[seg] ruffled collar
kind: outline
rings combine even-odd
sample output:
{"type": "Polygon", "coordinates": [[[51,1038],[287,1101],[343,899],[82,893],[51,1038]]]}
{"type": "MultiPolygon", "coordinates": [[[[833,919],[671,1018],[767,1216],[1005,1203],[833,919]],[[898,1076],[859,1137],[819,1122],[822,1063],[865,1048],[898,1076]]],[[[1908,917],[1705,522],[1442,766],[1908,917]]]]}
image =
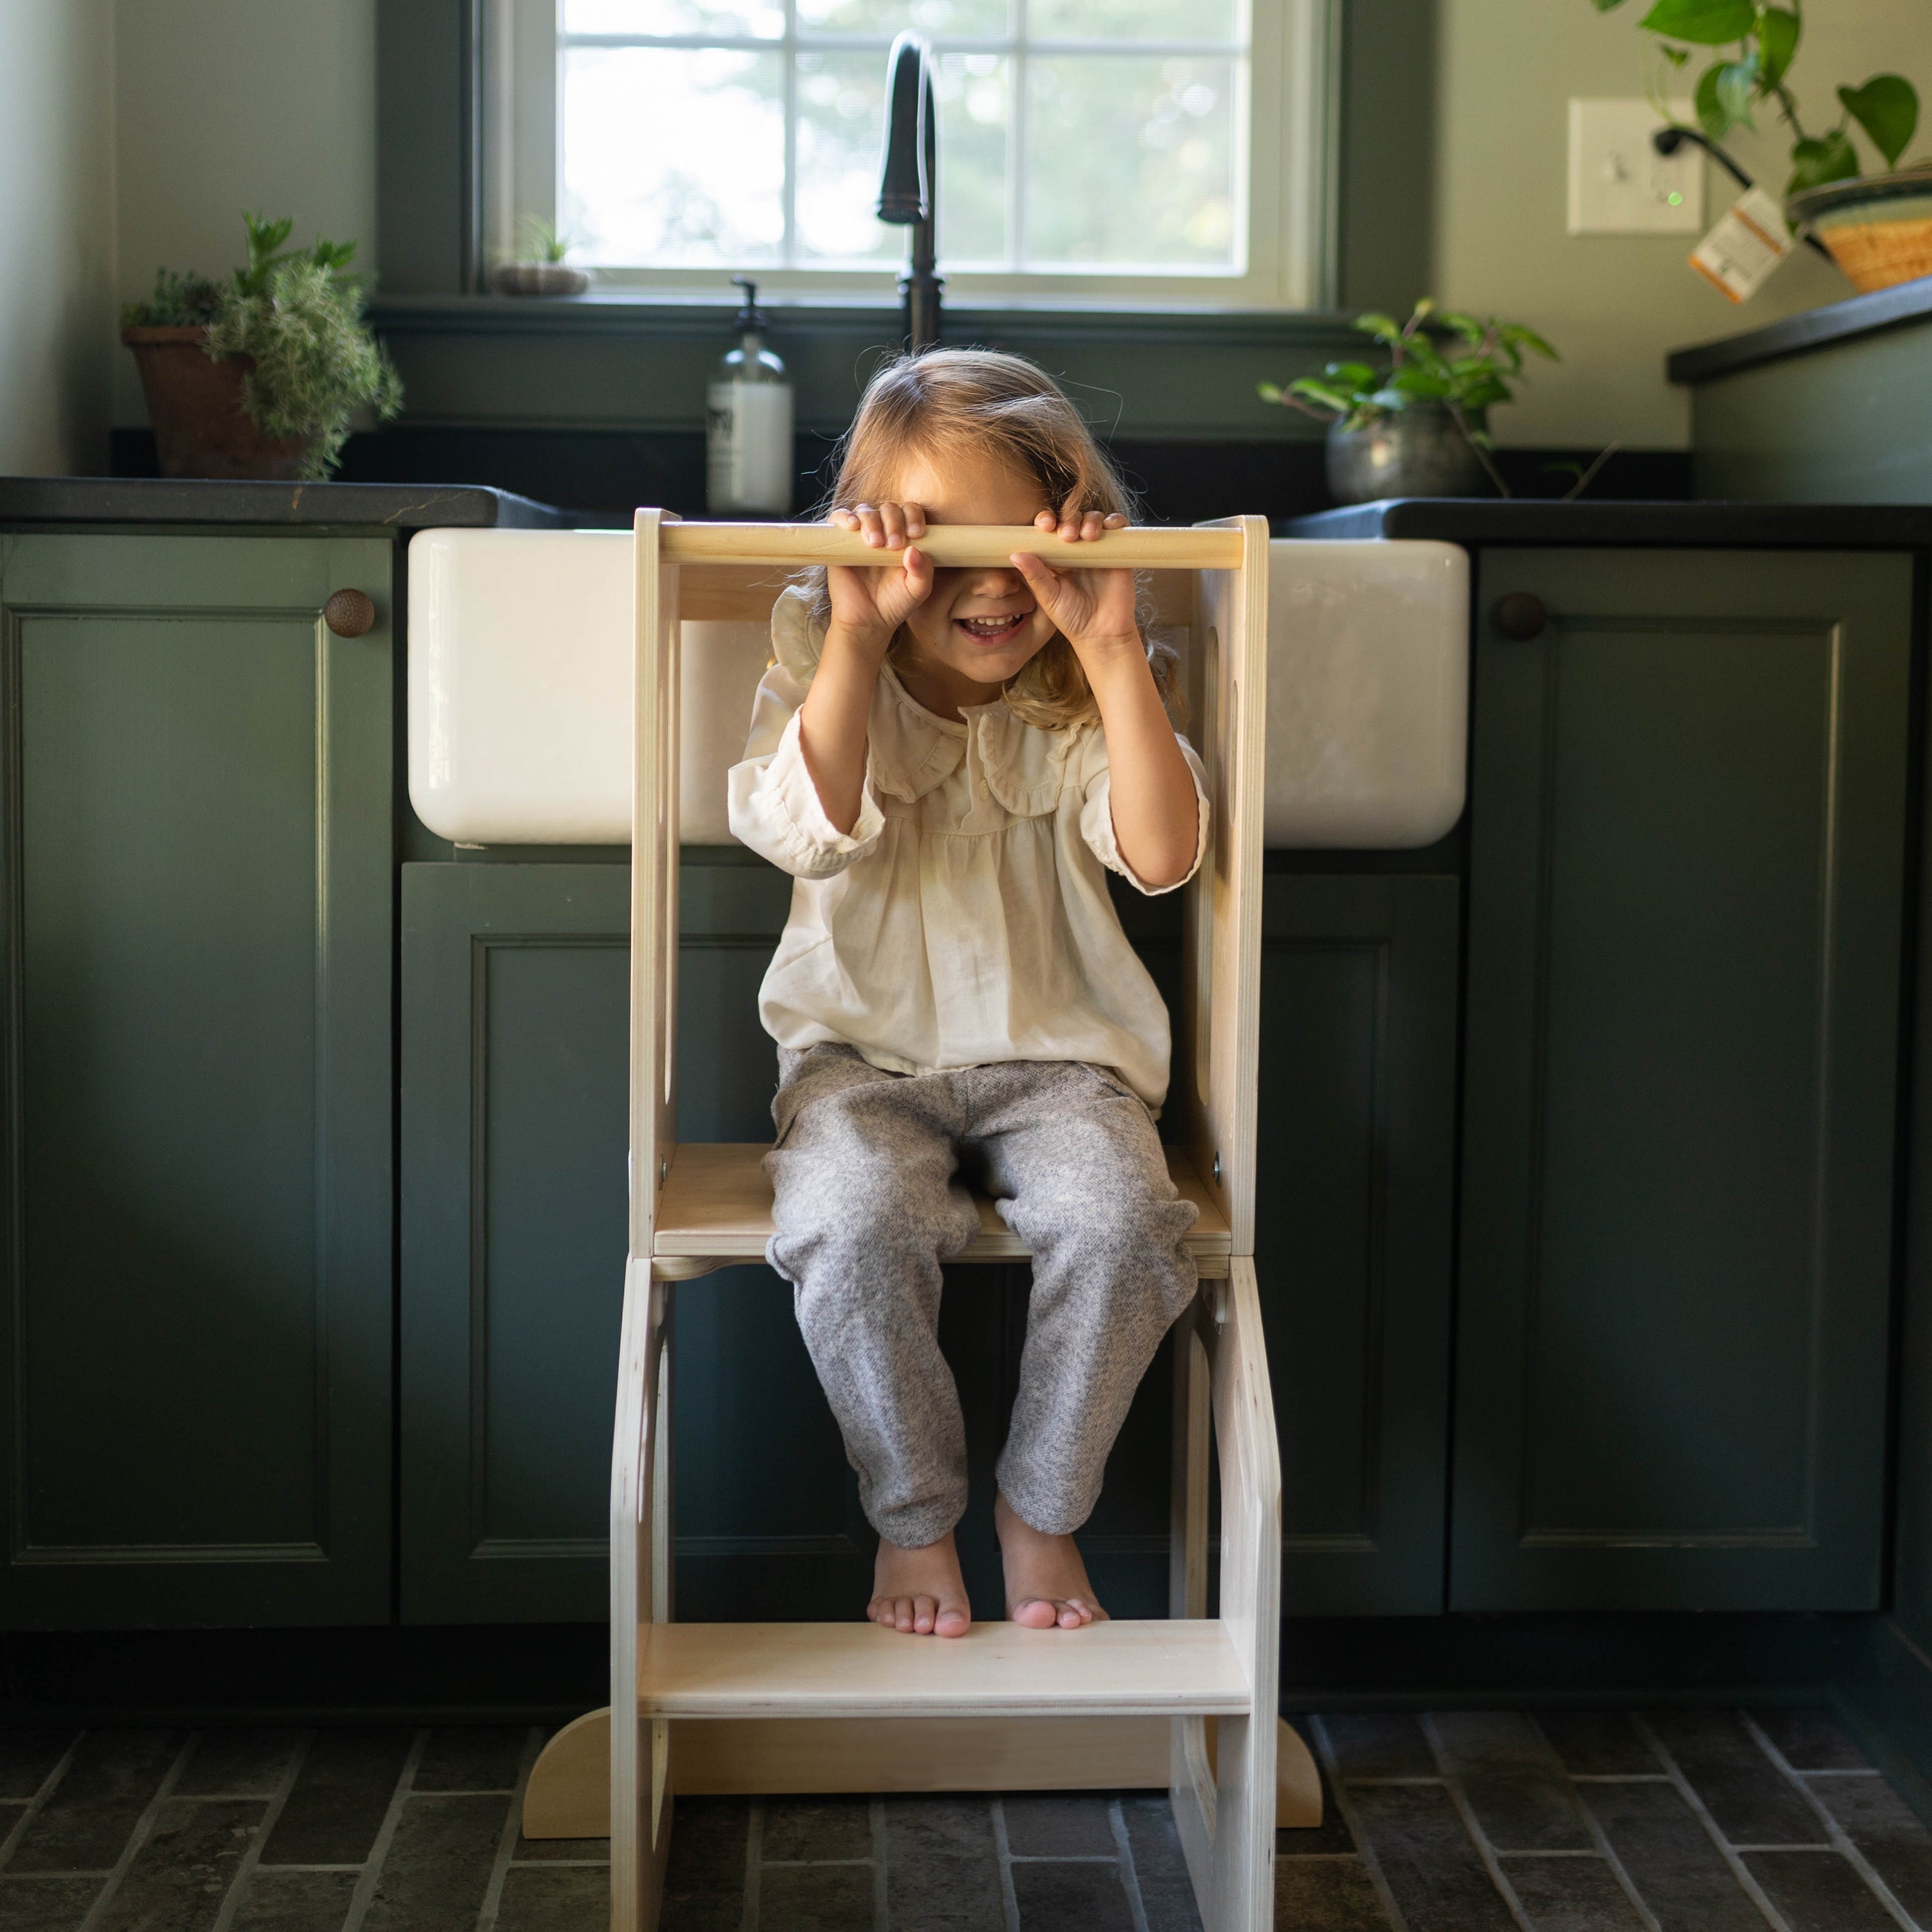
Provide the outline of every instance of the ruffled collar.
{"type": "MultiPolygon", "coordinates": [[[[989,793],[1010,814],[1022,818],[1042,815],[1055,809],[1063,788],[1066,760],[1090,724],[1046,731],[1015,717],[1003,698],[964,709],[964,722],[944,719],[917,704],[889,665],[883,669],[874,688],[869,718],[869,777],[875,789],[908,803],[914,802],[951,777],[974,748],[989,793]]],[[[808,685],[818,664],[824,634],[811,619],[807,593],[794,586],[781,593],[774,609],[771,627],[774,652],[780,664],[802,685],[808,685]]]]}

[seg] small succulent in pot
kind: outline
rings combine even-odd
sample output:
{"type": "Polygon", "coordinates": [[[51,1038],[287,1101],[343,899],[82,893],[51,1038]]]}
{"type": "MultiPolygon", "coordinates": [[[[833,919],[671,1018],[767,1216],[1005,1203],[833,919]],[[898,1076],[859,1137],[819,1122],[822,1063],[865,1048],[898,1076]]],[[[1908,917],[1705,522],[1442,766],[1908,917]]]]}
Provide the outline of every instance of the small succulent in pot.
{"type": "Polygon", "coordinates": [[[363,320],[364,292],[360,282],[345,274],[356,246],[320,238],[308,249],[285,248],[293,222],[246,214],[247,261],[224,283],[162,269],[150,299],[124,310],[122,336],[140,366],[164,476],[324,479],[336,468],[353,418],[362,410],[386,419],[400,409],[400,380],[363,320]]]}
{"type": "Polygon", "coordinates": [[[567,259],[575,242],[546,218],[527,214],[519,222],[512,258],[500,262],[493,272],[492,285],[496,292],[511,296],[544,297],[582,294],[589,288],[590,277],[585,271],[568,266],[567,259]]]}
{"type": "Polygon", "coordinates": [[[1404,323],[1378,312],[1359,316],[1354,326],[1388,348],[1389,362],[1380,368],[1361,362],[1331,362],[1320,377],[1299,378],[1285,388],[1270,382],[1257,386],[1262,400],[1301,411],[1330,424],[1326,460],[1331,494],[1341,502],[1364,502],[1396,495],[1476,495],[1486,494],[1485,482],[1504,497],[1511,494],[1492,459],[1486,412],[1492,406],[1511,400],[1528,352],[1556,361],[1558,353],[1541,336],[1520,325],[1441,310],[1424,298],[1404,323]]]}

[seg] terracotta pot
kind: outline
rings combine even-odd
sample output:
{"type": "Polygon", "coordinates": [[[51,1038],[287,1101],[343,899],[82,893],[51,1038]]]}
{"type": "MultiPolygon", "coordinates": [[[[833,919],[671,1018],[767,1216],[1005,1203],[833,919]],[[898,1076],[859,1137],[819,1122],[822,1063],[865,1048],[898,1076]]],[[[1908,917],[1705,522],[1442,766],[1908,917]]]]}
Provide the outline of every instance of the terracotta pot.
{"type": "Polygon", "coordinates": [[[266,435],[245,411],[242,400],[242,382],[255,366],[253,358],[235,356],[216,362],[206,354],[206,329],[200,327],[134,327],[122,329],[122,339],[135,356],[154,434],[160,471],[164,477],[292,480],[298,477],[311,438],[278,439],[266,435]]]}

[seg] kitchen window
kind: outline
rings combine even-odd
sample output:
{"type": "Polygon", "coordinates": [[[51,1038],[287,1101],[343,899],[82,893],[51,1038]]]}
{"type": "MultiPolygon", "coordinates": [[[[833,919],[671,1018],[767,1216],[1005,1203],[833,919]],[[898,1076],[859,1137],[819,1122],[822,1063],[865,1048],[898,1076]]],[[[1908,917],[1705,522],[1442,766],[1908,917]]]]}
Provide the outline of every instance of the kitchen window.
{"type": "Polygon", "coordinates": [[[784,295],[889,291],[904,258],[908,231],[876,220],[887,51],[902,28],[922,33],[938,56],[939,265],[953,303],[1026,300],[1275,308],[1318,305],[1328,293],[1332,0],[494,0],[486,34],[487,228],[496,251],[508,251],[524,217],[553,220],[604,286],[718,292],[738,272],[784,295]]]}

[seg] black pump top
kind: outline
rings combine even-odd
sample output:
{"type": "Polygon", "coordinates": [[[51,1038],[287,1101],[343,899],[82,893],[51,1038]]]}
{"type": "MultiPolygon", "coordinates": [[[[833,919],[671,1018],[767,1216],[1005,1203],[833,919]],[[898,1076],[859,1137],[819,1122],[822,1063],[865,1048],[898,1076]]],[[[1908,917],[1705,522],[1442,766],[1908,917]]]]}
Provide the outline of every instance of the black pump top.
{"type": "Polygon", "coordinates": [[[763,332],[766,324],[766,314],[756,305],[756,282],[745,278],[732,278],[732,285],[745,290],[744,302],[736,319],[736,326],[742,332],[763,332]]]}

